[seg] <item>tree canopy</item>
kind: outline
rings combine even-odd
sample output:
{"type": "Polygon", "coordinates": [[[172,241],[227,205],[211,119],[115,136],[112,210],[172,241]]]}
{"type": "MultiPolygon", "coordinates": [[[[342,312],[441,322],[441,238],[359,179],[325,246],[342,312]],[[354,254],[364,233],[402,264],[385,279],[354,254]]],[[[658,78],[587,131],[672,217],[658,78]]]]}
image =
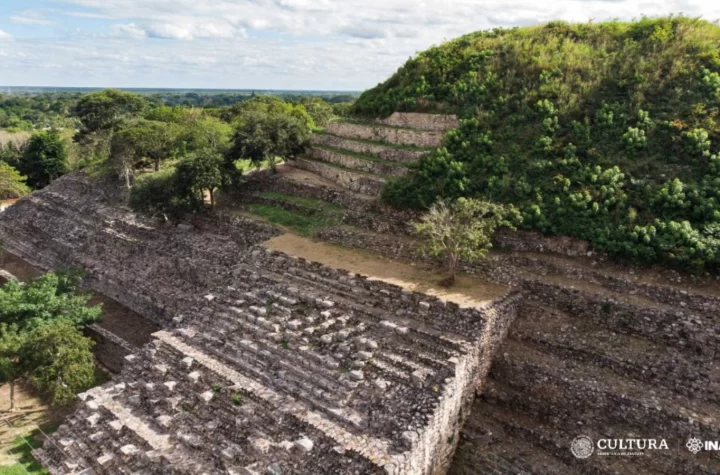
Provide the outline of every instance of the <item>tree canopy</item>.
{"type": "Polygon", "coordinates": [[[69,171],[67,146],[57,131],[51,130],[36,133],[31,137],[23,155],[20,160],[18,168],[21,173],[27,176],[27,184],[34,188],[42,188],[69,171]]]}
{"type": "Polygon", "coordinates": [[[99,318],[101,307],[88,307],[89,296],[77,294],[78,273],[49,273],[24,284],[11,281],[0,287],[0,383],[9,383],[11,410],[14,410],[14,390],[17,380],[27,380],[53,404],[64,404],[71,401],[78,392],[93,385],[95,365],[91,349],[94,343],[82,334],[81,328],[99,318]]]}
{"type": "Polygon", "coordinates": [[[439,198],[471,197],[516,205],[524,217],[522,228],[584,239],[613,255],[641,262],[661,262],[695,269],[720,268],[720,26],[697,19],[673,17],[624,22],[573,24],[554,22],[541,26],[476,32],[430,49],[411,59],[386,82],[364,93],[353,107],[356,114],[377,117],[396,111],[454,112],[461,117],[460,128],[448,133],[441,147],[421,160],[413,173],[388,185],[384,198],[397,206],[426,208],[439,198]]]}
{"type": "Polygon", "coordinates": [[[483,258],[492,247],[492,238],[497,228],[502,227],[513,229],[523,219],[513,206],[506,206],[478,200],[460,198],[454,202],[438,201],[423,215],[420,221],[414,224],[417,233],[426,240],[420,250],[423,255],[446,260],[449,277],[444,283],[453,284],[458,266],[461,262],[470,263],[483,258]]]}
{"type": "Polygon", "coordinates": [[[84,96],[79,100],[75,108],[74,113],[81,123],[81,136],[93,133],[114,130],[129,118],[138,116],[146,106],[145,100],[139,95],[114,89],[109,89],[91,93],[84,96]]]}
{"type": "Polygon", "coordinates": [[[26,183],[26,177],[23,176],[16,170],[8,164],[0,161],[0,200],[12,199],[16,199],[28,194],[30,190],[26,183]]]}

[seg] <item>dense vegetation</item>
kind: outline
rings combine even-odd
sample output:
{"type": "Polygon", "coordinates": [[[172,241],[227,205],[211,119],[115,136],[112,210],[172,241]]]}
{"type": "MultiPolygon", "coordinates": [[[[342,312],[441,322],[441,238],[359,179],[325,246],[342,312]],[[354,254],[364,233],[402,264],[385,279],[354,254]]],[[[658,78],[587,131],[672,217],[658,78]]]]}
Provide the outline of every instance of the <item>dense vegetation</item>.
{"type": "Polygon", "coordinates": [[[131,92],[110,89],[86,94],[71,92],[63,94],[49,93],[0,96],[0,199],[19,198],[33,189],[42,188],[64,173],[79,168],[114,173],[121,177],[127,187],[132,189],[136,175],[142,175],[130,201],[139,210],[174,216],[184,213],[202,211],[206,195],[213,203],[215,189],[239,185],[242,173],[262,164],[274,167],[278,158],[292,158],[304,151],[312,129],[323,127],[334,116],[347,114],[353,96],[326,94],[322,97],[285,94],[288,99],[263,94],[239,93],[154,93],[142,95],[131,92]]]}
{"type": "Polygon", "coordinates": [[[389,80],[359,97],[353,113],[368,116],[383,116],[395,111],[455,112],[462,118],[460,127],[448,134],[442,147],[422,160],[413,175],[390,184],[383,193],[387,200],[399,206],[428,207],[439,197],[471,197],[514,204],[522,211],[524,228],[587,239],[602,250],[641,262],[661,262],[699,269],[720,267],[720,88],[720,27],[702,20],[674,17],[625,23],[577,24],[553,22],[543,26],[477,32],[433,48],[412,59],[389,80]]]}
{"type": "Polygon", "coordinates": [[[0,287],[0,384],[8,383],[10,387],[11,411],[13,407],[14,385],[21,380],[28,381],[52,403],[64,404],[73,400],[77,392],[89,388],[95,380],[95,364],[91,350],[93,342],[82,334],[82,327],[98,319],[101,311],[100,306],[88,307],[89,296],[76,293],[80,277],[77,273],[50,273],[24,284],[11,281],[0,287]]]}

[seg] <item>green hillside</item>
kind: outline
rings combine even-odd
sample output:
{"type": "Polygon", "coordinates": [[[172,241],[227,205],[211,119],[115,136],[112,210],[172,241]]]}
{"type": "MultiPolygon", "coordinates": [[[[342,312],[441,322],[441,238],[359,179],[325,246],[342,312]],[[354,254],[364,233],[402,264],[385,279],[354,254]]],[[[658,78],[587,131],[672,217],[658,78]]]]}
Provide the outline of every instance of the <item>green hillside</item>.
{"type": "Polygon", "coordinates": [[[385,116],[394,111],[412,111],[458,113],[462,119],[460,128],[448,134],[443,147],[421,161],[413,175],[389,184],[383,196],[395,206],[426,207],[439,197],[472,196],[517,204],[523,211],[525,228],[586,239],[610,253],[644,262],[662,262],[699,269],[720,267],[720,127],[717,114],[720,103],[720,27],[701,20],[673,17],[627,23],[575,24],[555,22],[535,27],[477,32],[433,48],[411,59],[386,82],[362,94],[353,110],[359,116],[385,116]]]}

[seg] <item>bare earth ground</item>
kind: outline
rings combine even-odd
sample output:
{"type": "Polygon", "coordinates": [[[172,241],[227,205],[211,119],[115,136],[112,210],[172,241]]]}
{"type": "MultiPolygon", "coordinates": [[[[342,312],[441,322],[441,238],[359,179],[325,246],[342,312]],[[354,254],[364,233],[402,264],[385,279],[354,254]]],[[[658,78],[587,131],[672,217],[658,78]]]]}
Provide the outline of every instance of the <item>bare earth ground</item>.
{"type": "Polygon", "coordinates": [[[397,285],[407,290],[420,292],[435,296],[443,300],[453,302],[463,306],[476,306],[499,297],[508,291],[506,287],[490,283],[474,276],[459,274],[455,285],[450,290],[437,284],[445,276],[410,264],[385,258],[369,252],[346,248],[336,245],[314,241],[310,239],[287,233],[265,242],[264,246],[312,261],[319,262],[328,266],[366,275],[371,278],[397,285]]]}
{"type": "Polygon", "coordinates": [[[21,436],[25,437],[39,426],[58,425],[70,409],[58,410],[52,410],[20,384],[16,386],[15,400],[18,412],[27,411],[39,411],[29,413],[23,417],[9,421],[4,417],[9,407],[9,385],[3,385],[0,389],[0,474],[9,466],[15,465],[21,455],[8,451],[14,444],[17,438],[21,436]]]}

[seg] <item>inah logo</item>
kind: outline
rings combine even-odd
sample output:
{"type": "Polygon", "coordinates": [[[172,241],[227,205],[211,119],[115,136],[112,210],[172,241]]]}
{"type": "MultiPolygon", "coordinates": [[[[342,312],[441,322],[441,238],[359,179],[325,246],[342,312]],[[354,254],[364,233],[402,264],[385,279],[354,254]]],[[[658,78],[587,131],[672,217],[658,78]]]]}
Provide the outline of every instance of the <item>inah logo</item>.
{"type": "Polygon", "coordinates": [[[572,441],[571,446],[571,451],[576,458],[583,459],[590,457],[594,450],[594,446],[593,442],[591,438],[587,436],[582,435],[577,437],[572,441]]]}
{"type": "Polygon", "coordinates": [[[691,438],[687,441],[686,446],[691,453],[696,454],[702,450],[703,445],[702,441],[698,438],[691,438]]]}

